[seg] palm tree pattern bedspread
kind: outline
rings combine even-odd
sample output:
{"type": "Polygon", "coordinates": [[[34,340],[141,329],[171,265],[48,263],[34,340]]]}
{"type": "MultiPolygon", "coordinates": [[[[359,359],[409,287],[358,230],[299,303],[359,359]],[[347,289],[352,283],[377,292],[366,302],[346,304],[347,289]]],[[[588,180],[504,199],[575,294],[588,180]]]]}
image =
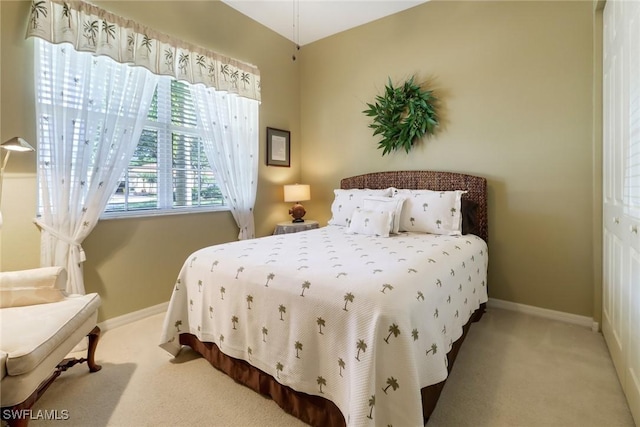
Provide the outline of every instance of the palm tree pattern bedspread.
{"type": "Polygon", "coordinates": [[[443,381],[447,375],[447,353],[474,311],[487,299],[486,284],[488,257],[486,242],[474,235],[448,236],[413,233],[403,233],[387,238],[348,234],[340,226],[327,226],[320,229],[211,246],[194,252],[185,262],[177,279],[164,323],[160,346],[175,356],[180,351],[179,334],[185,332],[196,335],[202,342],[214,342],[224,354],[244,360],[298,391],[327,398],[339,406],[349,426],[423,426],[420,388],[443,381]]]}

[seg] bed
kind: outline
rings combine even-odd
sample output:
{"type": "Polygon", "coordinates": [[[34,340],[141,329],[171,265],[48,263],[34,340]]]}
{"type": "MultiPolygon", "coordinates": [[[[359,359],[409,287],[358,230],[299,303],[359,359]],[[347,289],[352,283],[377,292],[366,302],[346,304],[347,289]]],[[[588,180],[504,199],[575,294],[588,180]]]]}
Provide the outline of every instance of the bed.
{"type": "Polygon", "coordinates": [[[423,425],[431,414],[471,323],[481,318],[487,298],[488,233],[486,180],[482,177],[448,172],[422,171],[397,171],[366,174],[342,179],[332,207],[332,218],[326,227],[293,234],[272,236],[212,246],[194,252],[185,261],[175,285],[164,323],[160,346],[175,356],[187,344],[232,378],[270,398],[290,414],[313,426],[423,425]],[[358,214],[375,212],[357,207],[342,226],[337,219],[349,203],[337,203],[338,197],[359,196],[364,189],[372,192],[365,203],[386,204],[390,199],[415,197],[414,205],[422,209],[403,219],[406,230],[384,237],[357,229],[377,224],[377,219],[398,229],[393,215],[356,220],[358,214]],[[416,204],[420,197],[435,197],[434,192],[447,196],[455,192],[459,205],[442,221],[456,223],[463,233],[435,234],[411,230],[429,203],[416,204]]]}

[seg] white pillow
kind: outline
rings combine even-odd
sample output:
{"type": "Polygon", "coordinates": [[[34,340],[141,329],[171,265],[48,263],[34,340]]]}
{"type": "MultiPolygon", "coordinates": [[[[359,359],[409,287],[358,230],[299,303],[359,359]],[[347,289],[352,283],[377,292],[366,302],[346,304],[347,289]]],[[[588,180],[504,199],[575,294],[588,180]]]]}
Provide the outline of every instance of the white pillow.
{"type": "Polygon", "coordinates": [[[393,224],[393,214],[389,211],[376,211],[357,208],[354,211],[348,227],[345,233],[352,234],[357,234],[370,235],[384,237],[389,237],[390,232],[393,224]]]}
{"type": "Polygon", "coordinates": [[[328,221],[328,225],[348,226],[355,209],[363,207],[363,199],[366,197],[376,196],[383,197],[391,197],[391,188],[379,190],[365,189],[335,189],[334,192],[335,197],[331,207],[332,218],[328,221]]]}
{"type": "Polygon", "coordinates": [[[404,203],[400,221],[400,231],[409,231],[448,235],[461,235],[461,225],[462,221],[461,208],[461,196],[467,191],[441,191],[400,189],[395,191],[394,197],[407,197],[404,203]]]}
{"type": "Polygon", "coordinates": [[[67,275],[66,269],[62,267],[42,267],[40,268],[16,271],[0,272],[0,308],[17,307],[56,302],[60,301],[64,299],[63,289],[66,287],[67,275]]]}
{"type": "Polygon", "coordinates": [[[391,212],[393,216],[393,224],[391,233],[396,234],[399,232],[401,213],[406,196],[400,195],[396,197],[368,197],[364,198],[363,210],[371,210],[385,212],[391,212]]]}

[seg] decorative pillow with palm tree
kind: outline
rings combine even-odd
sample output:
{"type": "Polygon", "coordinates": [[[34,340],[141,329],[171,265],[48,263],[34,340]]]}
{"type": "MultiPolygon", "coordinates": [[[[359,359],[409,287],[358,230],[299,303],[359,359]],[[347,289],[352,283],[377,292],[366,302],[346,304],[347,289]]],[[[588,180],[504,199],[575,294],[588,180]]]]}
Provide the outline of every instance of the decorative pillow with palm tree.
{"type": "Polygon", "coordinates": [[[391,232],[393,234],[399,233],[400,225],[400,221],[403,205],[406,197],[399,195],[396,197],[365,197],[363,205],[363,209],[368,210],[372,210],[384,212],[391,212],[393,217],[393,224],[391,232]]]}
{"type": "Polygon", "coordinates": [[[357,208],[353,213],[351,220],[345,233],[352,234],[359,234],[383,237],[389,237],[393,224],[393,214],[389,211],[367,210],[357,208]]]}
{"type": "Polygon", "coordinates": [[[400,231],[407,231],[446,235],[461,235],[462,222],[461,207],[461,198],[465,191],[442,191],[397,189],[393,197],[406,197],[400,219],[400,231]]]}
{"type": "Polygon", "coordinates": [[[329,225],[343,226],[347,227],[356,208],[363,208],[364,198],[369,197],[391,197],[391,188],[385,189],[334,189],[334,200],[331,207],[332,218],[328,221],[329,225]]]}

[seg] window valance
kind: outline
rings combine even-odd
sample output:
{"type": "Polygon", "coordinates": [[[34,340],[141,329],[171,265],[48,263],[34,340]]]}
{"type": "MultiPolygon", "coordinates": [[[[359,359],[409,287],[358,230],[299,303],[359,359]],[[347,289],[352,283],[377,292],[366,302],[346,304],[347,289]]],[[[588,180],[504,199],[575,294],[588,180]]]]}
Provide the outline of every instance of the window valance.
{"type": "Polygon", "coordinates": [[[201,83],[213,88],[238,94],[241,96],[260,101],[260,75],[258,67],[170,37],[125,18],[120,17],[89,3],[81,1],[33,0],[29,20],[26,37],[38,37],[53,43],[70,43],[79,51],[91,52],[97,55],[106,55],[119,62],[142,66],[159,75],[166,75],[195,84],[201,83]]]}

